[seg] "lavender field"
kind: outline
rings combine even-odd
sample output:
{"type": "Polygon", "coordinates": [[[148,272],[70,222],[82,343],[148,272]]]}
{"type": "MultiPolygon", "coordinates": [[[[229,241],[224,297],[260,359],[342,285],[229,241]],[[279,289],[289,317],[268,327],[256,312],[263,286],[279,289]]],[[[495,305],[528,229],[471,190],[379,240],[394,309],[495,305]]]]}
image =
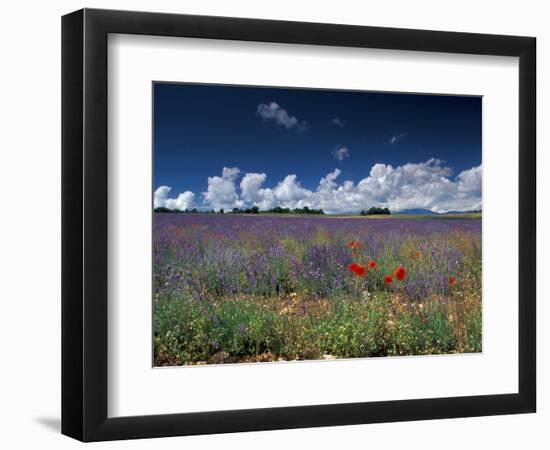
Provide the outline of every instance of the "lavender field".
{"type": "Polygon", "coordinates": [[[482,337],[481,296],[481,219],[416,217],[412,218],[375,218],[311,216],[212,214],[156,214],[154,218],[154,362],[156,366],[344,358],[382,356],[480,352],[482,337]]]}

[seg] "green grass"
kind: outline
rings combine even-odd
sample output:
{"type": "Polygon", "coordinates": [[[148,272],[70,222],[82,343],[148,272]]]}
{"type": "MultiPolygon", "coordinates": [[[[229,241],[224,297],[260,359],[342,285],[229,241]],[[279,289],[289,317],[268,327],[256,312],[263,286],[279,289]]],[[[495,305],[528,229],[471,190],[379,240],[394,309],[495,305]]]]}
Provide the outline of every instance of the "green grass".
{"type": "Polygon", "coordinates": [[[177,298],[165,297],[158,299],[155,308],[155,365],[172,365],[215,362],[241,362],[254,361],[260,355],[269,353],[271,360],[321,359],[329,357],[342,358],[475,352],[481,351],[481,302],[458,294],[449,300],[436,298],[420,303],[406,303],[398,293],[378,293],[352,301],[343,297],[330,300],[306,300],[295,297],[276,302],[261,298],[240,297],[201,302],[182,296],[177,298]]]}

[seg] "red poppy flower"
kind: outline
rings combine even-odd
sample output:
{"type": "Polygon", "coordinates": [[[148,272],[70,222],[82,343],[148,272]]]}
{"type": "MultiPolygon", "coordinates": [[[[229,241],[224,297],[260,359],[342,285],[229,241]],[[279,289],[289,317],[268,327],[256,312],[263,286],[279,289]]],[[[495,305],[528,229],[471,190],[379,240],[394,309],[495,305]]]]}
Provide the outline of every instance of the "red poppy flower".
{"type": "Polygon", "coordinates": [[[353,240],[349,242],[348,245],[349,248],[354,249],[355,247],[355,243],[353,240]]]}
{"type": "Polygon", "coordinates": [[[360,241],[356,241],[355,244],[355,248],[361,248],[361,243],[360,241]]]}
{"type": "Polygon", "coordinates": [[[449,279],[449,283],[451,286],[455,284],[456,280],[454,276],[451,276],[449,279]]]}
{"type": "Polygon", "coordinates": [[[372,269],[376,268],[377,266],[377,265],[376,261],[372,260],[371,259],[368,263],[368,267],[372,269]]]}
{"type": "Polygon", "coordinates": [[[399,266],[395,271],[395,273],[394,274],[397,279],[397,280],[401,281],[405,279],[406,277],[406,270],[401,266],[399,266]]]}
{"type": "Polygon", "coordinates": [[[363,265],[355,263],[351,263],[349,266],[349,271],[353,273],[357,276],[362,277],[366,275],[366,267],[363,265]]]}
{"type": "Polygon", "coordinates": [[[393,278],[390,276],[388,275],[384,277],[384,283],[386,283],[388,285],[392,283],[393,282],[393,278]]]}

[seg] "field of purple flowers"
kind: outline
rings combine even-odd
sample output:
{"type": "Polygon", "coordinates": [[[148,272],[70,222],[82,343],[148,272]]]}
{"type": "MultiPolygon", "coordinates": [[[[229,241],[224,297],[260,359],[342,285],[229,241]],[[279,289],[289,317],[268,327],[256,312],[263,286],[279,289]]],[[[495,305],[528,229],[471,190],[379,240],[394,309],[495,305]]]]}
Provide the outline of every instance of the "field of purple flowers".
{"type": "Polygon", "coordinates": [[[338,218],[334,217],[212,214],[157,214],[154,218],[154,357],[156,366],[193,364],[339,358],[474,352],[481,351],[481,219],[403,218],[338,218]]]}

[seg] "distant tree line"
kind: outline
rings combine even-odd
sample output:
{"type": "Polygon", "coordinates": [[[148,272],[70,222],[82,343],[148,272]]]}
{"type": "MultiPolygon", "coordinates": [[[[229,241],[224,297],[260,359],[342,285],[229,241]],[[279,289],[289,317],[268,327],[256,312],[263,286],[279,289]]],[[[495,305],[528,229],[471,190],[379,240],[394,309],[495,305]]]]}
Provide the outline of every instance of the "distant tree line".
{"type": "MultiPolygon", "coordinates": [[[[232,213],[235,214],[257,214],[259,213],[259,209],[257,206],[253,206],[255,207],[245,209],[241,209],[236,207],[232,209],[232,213]]],[[[222,212],[222,210],[219,211],[222,212]]]]}
{"type": "Polygon", "coordinates": [[[367,210],[363,210],[359,213],[363,216],[370,215],[389,215],[391,214],[389,208],[372,207],[367,210]]]}
{"type": "MultiPolygon", "coordinates": [[[[313,209],[306,206],[302,208],[297,208],[291,209],[278,206],[261,212],[261,213],[284,214],[317,214],[321,215],[326,213],[321,209],[313,209]]],[[[255,207],[245,209],[233,208],[232,213],[237,214],[256,214],[260,213],[258,206],[253,206],[255,207]]]]}
{"type": "MultiPolygon", "coordinates": [[[[231,212],[234,214],[261,214],[265,213],[284,214],[313,214],[322,215],[326,213],[321,209],[313,209],[306,206],[302,208],[297,208],[293,209],[278,207],[272,208],[261,212],[257,206],[252,207],[243,209],[239,208],[233,208],[231,212]]],[[[214,210],[204,210],[200,211],[195,208],[191,209],[180,210],[174,209],[174,210],[164,207],[158,207],[154,208],[154,213],[162,213],[183,214],[187,213],[224,214],[226,211],[222,208],[217,212],[214,210]]]]}
{"type": "MultiPolygon", "coordinates": [[[[154,207],[154,212],[159,213],[171,213],[175,214],[188,213],[197,213],[199,212],[196,208],[183,210],[171,209],[164,207],[156,207],[155,209],[154,207]]],[[[213,212],[211,213],[215,212],[213,210],[211,211],[205,211],[208,212],[213,212]]]]}

